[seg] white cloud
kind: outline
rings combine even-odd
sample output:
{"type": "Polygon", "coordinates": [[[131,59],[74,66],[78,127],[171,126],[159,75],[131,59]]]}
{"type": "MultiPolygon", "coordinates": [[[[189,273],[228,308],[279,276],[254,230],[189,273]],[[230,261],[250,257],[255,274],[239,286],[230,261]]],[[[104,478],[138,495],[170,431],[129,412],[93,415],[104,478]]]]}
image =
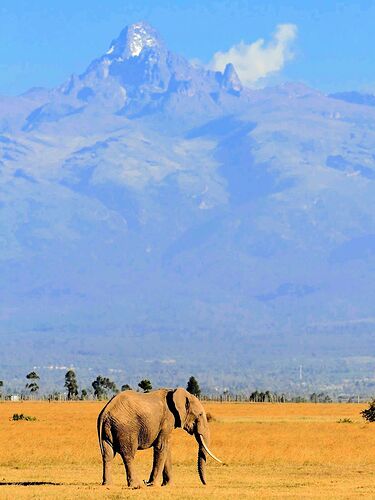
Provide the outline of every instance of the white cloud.
{"type": "Polygon", "coordinates": [[[287,61],[293,59],[294,55],[291,49],[292,42],[295,40],[297,33],[297,27],[293,24],[280,24],[278,25],[271,41],[267,43],[262,38],[250,44],[246,44],[242,41],[238,44],[233,46],[226,52],[216,52],[213,57],[212,61],[209,63],[209,67],[214,70],[223,71],[227,63],[233,64],[243,84],[248,86],[252,86],[259,80],[271,74],[281,70],[287,61]]]}

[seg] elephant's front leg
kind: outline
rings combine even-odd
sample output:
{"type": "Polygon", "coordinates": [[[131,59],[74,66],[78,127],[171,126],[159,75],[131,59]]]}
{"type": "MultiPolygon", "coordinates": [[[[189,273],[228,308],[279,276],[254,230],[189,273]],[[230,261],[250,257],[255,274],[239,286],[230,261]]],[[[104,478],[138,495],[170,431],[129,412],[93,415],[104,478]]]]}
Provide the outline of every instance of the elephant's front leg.
{"type": "Polygon", "coordinates": [[[171,449],[170,442],[168,445],[166,461],[165,462],[163,473],[163,479],[162,486],[164,486],[172,484],[172,464],[171,449]]]}
{"type": "Polygon", "coordinates": [[[154,444],[153,465],[149,480],[147,483],[148,486],[160,486],[161,484],[163,472],[167,458],[169,446],[169,436],[165,436],[161,433],[154,444]]]}

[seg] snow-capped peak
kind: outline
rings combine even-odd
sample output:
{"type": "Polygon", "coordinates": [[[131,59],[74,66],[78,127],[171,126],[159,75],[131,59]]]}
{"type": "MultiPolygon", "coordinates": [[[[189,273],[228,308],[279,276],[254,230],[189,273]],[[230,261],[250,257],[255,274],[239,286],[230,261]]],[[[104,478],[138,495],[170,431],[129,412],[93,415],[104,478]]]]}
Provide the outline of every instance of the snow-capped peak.
{"type": "Polygon", "coordinates": [[[133,57],[138,56],[144,47],[149,47],[157,45],[157,41],[155,37],[147,28],[149,27],[142,23],[138,23],[130,26],[128,33],[128,40],[129,48],[130,52],[133,57]]]}
{"type": "Polygon", "coordinates": [[[117,39],[112,42],[109,49],[106,53],[106,56],[110,56],[114,58],[126,59],[139,56],[143,49],[147,47],[153,47],[162,45],[159,36],[155,29],[145,22],[138,22],[140,23],[135,23],[127,27],[122,31],[117,39]]]}

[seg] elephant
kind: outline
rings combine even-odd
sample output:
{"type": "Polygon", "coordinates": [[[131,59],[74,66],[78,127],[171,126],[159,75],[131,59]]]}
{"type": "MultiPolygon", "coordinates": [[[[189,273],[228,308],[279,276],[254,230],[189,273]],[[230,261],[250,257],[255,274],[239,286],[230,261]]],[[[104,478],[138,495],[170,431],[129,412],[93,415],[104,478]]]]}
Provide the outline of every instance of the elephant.
{"type": "Polygon", "coordinates": [[[103,464],[103,486],[112,483],[111,472],[111,463],[116,453],[120,454],[125,466],[128,486],[134,489],[140,488],[142,484],[136,475],[133,463],[136,451],[153,447],[153,465],[148,481],[143,481],[146,486],[164,486],[172,482],[172,467],[170,437],[173,429],[180,427],[190,434],[195,436],[198,446],[198,471],[201,482],[206,485],[206,478],[205,467],[207,454],[219,462],[223,463],[209,450],[210,440],[210,434],[205,411],[199,399],[182,388],[175,389],[160,389],[146,393],[141,393],[130,390],[121,392],[113,397],[100,412],[97,422],[98,435],[103,464]]]}

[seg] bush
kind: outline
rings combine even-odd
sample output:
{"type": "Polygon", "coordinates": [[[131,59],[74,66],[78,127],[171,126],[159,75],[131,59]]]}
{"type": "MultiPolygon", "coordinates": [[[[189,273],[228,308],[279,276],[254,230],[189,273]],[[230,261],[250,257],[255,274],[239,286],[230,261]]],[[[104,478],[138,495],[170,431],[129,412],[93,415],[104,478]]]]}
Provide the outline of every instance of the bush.
{"type": "Polygon", "coordinates": [[[369,422],[375,422],[375,399],[371,402],[370,403],[369,408],[365,409],[366,410],[361,411],[361,414],[364,419],[369,422]]]}
{"type": "Polygon", "coordinates": [[[23,420],[28,421],[36,421],[36,417],[30,416],[29,416],[22,414],[14,413],[16,414],[13,414],[12,420],[15,421],[23,420]]]}
{"type": "Polygon", "coordinates": [[[342,418],[344,419],[340,419],[336,422],[339,423],[353,423],[353,421],[349,418],[342,418]]]}
{"type": "Polygon", "coordinates": [[[208,422],[214,421],[216,420],[214,416],[209,412],[208,413],[207,411],[206,416],[208,422]]]}

